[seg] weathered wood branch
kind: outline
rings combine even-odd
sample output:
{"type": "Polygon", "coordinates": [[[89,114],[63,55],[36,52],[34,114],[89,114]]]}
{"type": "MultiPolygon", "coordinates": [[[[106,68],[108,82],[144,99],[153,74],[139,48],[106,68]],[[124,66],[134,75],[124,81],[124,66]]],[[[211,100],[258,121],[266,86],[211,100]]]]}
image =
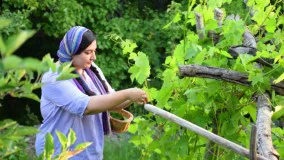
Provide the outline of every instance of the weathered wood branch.
{"type": "Polygon", "coordinates": [[[257,149],[256,144],[257,142],[256,135],[257,137],[256,132],[257,134],[257,129],[255,125],[253,125],[251,130],[250,145],[250,160],[258,160],[256,159],[257,157],[256,158],[257,153],[256,151],[257,149]]]}
{"type": "Polygon", "coordinates": [[[205,38],[205,34],[204,23],[203,16],[199,13],[195,13],[196,23],[196,28],[199,38],[199,39],[203,39],[205,38]]]}
{"type": "MultiPolygon", "coordinates": [[[[236,83],[241,85],[250,86],[252,82],[248,81],[248,76],[242,73],[231,70],[213,67],[204,66],[196,65],[186,65],[184,66],[180,66],[179,69],[180,75],[184,77],[194,77],[209,78],[213,79],[222,80],[229,82],[236,83]]],[[[276,84],[273,83],[271,79],[271,88],[278,94],[283,96],[284,94],[284,83],[283,81],[276,84]]]]}
{"type": "MultiPolygon", "coordinates": [[[[255,56],[257,51],[256,48],[243,46],[233,46],[235,47],[230,47],[228,51],[228,52],[232,57],[236,59],[240,54],[249,54],[255,56]]],[[[270,67],[272,67],[273,61],[273,59],[262,58],[258,58],[257,60],[256,58],[256,62],[257,62],[263,65],[270,67]]]]}
{"type": "MultiPolygon", "coordinates": [[[[145,104],[144,107],[147,110],[153,113],[155,114],[153,115],[158,115],[167,119],[178,124],[179,125],[184,127],[208,139],[209,140],[214,142],[239,154],[248,158],[249,158],[249,150],[239,145],[224,138],[214,134],[194,124],[179,117],[164,110],[149,104],[145,104]]],[[[268,159],[260,155],[256,155],[259,160],[268,160],[268,159]]]]}
{"type": "Polygon", "coordinates": [[[218,22],[218,26],[221,27],[222,27],[222,22],[224,14],[222,10],[217,8],[215,8],[214,11],[214,20],[215,18],[218,22]]]}
{"type": "Polygon", "coordinates": [[[271,115],[272,117],[271,109],[271,105],[269,100],[270,98],[268,94],[266,93],[262,94],[264,95],[258,95],[257,104],[257,119],[256,123],[257,127],[257,145],[258,153],[270,159],[271,160],[277,160],[279,159],[279,155],[273,146],[271,136],[271,115]]]}

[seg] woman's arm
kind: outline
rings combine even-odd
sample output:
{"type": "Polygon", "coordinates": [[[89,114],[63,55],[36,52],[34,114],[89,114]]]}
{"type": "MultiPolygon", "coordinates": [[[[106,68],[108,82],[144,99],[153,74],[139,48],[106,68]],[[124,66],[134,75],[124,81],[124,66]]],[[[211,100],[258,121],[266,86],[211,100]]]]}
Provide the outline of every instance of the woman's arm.
{"type": "Polygon", "coordinates": [[[124,108],[126,108],[132,104],[133,102],[129,100],[127,100],[117,106],[111,109],[112,110],[120,110],[124,108]]]}
{"type": "Polygon", "coordinates": [[[94,114],[110,110],[114,109],[118,106],[123,105],[123,103],[128,101],[130,102],[134,102],[140,104],[144,102],[145,100],[146,93],[142,90],[137,88],[130,88],[132,89],[127,89],[111,93],[112,94],[103,95],[91,96],[90,100],[84,113],[85,115],[94,114]]]}

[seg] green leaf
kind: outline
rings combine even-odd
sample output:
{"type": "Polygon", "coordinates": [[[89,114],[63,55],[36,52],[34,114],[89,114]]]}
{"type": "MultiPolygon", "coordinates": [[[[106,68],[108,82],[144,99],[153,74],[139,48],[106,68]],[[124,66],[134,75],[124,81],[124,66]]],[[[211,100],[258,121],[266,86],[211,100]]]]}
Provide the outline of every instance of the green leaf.
{"type": "Polygon", "coordinates": [[[13,55],[11,56],[6,57],[2,60],[4,67],[4,69],[8,70],[9,69],[15,69],[19,68],[22,62],[22,59],[20,57],[13,55]]]}
{"type": "Polygon", "coordinates": [[[255,123],[256,121],[256,108],[252,106],[244,106],[246,107],[242,108],[242,112],[245,114],[249,113],[255,123]]]}
{"type": "Polygon", "coordinates": [[[6,53],[4,54],[9,55],[10,55],[20,47],[24,42],[35,34],[35,31],[21,31],[21,32],[15,35],[8,38],[6,45],[6,53]]]}
{"type": "Polygon", "coordinates": [[[265,17],[265,13],[262,11],[259,11],[255,12],[253,17],[252,20],[256,21],[258,25],[261,25],[264,19],[263,18],[265,17]]]}
{"type": "Polygon", "coordinates": [[[39,132],[39,130],[37,128],[25,126],[21,126],[19,127],[18,127],[16,131],[15,130],[14,135],[19,136],[33,135],[39,132]]]}
{"type": "Polygon", "coordinates": [[[40,102],[40,100],[38,96],[36,94],[32,93],[23,93],[17,97],[21,97],[28,98],[34,100],[38,102],[40,102]]]}
{"type": "Polygon", "coordinates": [[[0,131],[7,128],[17,124],[17,122],[9,119],[5,119],[5,120],[0,121],[0,131]]]}
{"type": "Polygon", "coordinates": [[[173,20],[174,23],[176,23],[180,21],[181,20],[181,16],[180,12],[177,12],[173,20]]]}
{"type": "Polygon", "coordinates": [[[133,52],[131,53],[130,54],[128,59],[135,59],[137,56],[137,54],[133,52]]]}
{"type": "Polygon", "coordinates": [[[56,131],[56,133],[60,142],[62,147],[62,151],[65,151],[67,147],[67,141],[68,141],[65,135],[62,133],[58,131],[56,131]]]}
{"type": "Polygon", "coordinates": [[[148,58],[145,53],[139,52],[138,51],[138,56],[134,59],[135,63],[132,67],[131,66],[128,72],[131,73],[131,80],[133,81],[135,78],[139,84],[143,84],[144,81],[149,77],[150,73],[150,66],[148,58]]]}
{"type": "Polygon", "coordinates": [[[219,51],[220,54],[228,58],[233,58],[229,53],[223,50],[220,52],[219,51]]]}
{"type": "Polygon", "coordinates": [[[248,79],[250,81],[252,81],[252,85],[258,84],[259,83],[263,83],[264,81],[263,74],[262,73],[258,73],[250,72],[248,79]]]}
{"type": "Polygon", "coordinates": [[[276,22],[277,21],[273,18],[269,18],[271,19],[266,20],[264,24],[265,26],[265,28],[268,32],[273,33],[276,29],[276,25],[277,27],[276,22]]]}
{"type": "Polygon", "coordinates": [[[46,153],[45,158],[48,160],[50,160],[54,152],[54,144],[52,135],[49,133],[48,132],[45,136],[45,151],[46,153]]]}
{"type": "Polygon", "coordinates": [[[127,40],[121,42],[121,46],[123,49],[123,54],[132,53],[133,52],[136,47],[137,49],[137,47],[136,43],[134,43],[127,39],[127,40]]]}
{"type": "MultiPolygon", "coordinates": [[[[26,70],[24,69],[20,69],[15,72],[15,77],[17,81],[20,81],[25,74],[26,74],[26,70]]],[[[0,84],[0,86],[1,86],[1,85],[0,84]]]]}
{"type": "Polygon", "coordinates": [[[279,17],[277,22],[277,26],[282,25],[280,24],[284,24],[284,16],[282,15],[280,16],[279,17]]]}
{"type": "Polygon", "coordinates": [[[206,24],[206,28],[205,26],[206,30],[212,30],[213,31],[217,29],[218,27],[218,21],[213,19],[209,19],[206,24]]]}
{"type": "Polygon", "coordinates": [[[71,79],[79,77],[79,75],[71,73],[61,73],[56,79],[57,81],[71,79]]]}
{"type": "Polygon", "coordinates": [[[276,120],[283,116],[284,114],[284,106],[277,106],[276,105],[275,110],[272,116],[272,120],[276,120]]]}
{"type": "Polygon", "coordinates": [[[156,99],[157,101],[157,106],[161,108],[165,107],[167,101],[168,101],[172,94],[173,90],[173,86],[166,86],[162,85],[164,86],[158,91],[156,99]]]}
{"type": "Polygon", "coordinates": [[[136,133],[136,132],[138,129],[138,125],[136,124],[131,124],[128,130],[128,132],[132,133],[132,134],[136,133]]]}
{"type": "Polygon", "coordinates": [[[225,20],[224,23],[223,27],[222,25],[222,30],[223,40],[222,40],[216,45],[227,50],[228,47],[242,44],[243,37],[242,36],[244,32],[246,27],[245,28],[245,23],[241,20],[236,21],[232,20],[225,20]]]}
{"type": "Polygon", "coordinates": [[[76,140],[76,136],[75,133],[71,127],[68,135],[68,138],[67,147],[69,147],[73,144],[74,144],[76,140]]]}
{"type": "Polygon", "coordinates": [[[200,66],[203,62],[206,54],[206,49],[202,50],[201,52],[197,54],[194,60],[194,64],[199,64],[200,66]]]}
{"type": "Polygon", "coordinates": [[[80,150],[82,151],[92,144],[91,142],[84,142],[86,143],[82,143],[78,145],[75,147],[75,151],[80,150]]]}
{"type": "Polygon", "coordinates": [[[275,83],[275,84],[281,82],[284,78],[284,73],[282,73],[277,79],[272,82],[275,83]]]}
{"type": "Polygon", "coordinates": [[[47,66],[42,66],[41,60],[40,62],[38,59],[32,58],[25,58],[23,61],[23,68],[28,69],[35,71],[37,71],[38,70],[43,72],[47,70],[48,69],[47,66]]]}

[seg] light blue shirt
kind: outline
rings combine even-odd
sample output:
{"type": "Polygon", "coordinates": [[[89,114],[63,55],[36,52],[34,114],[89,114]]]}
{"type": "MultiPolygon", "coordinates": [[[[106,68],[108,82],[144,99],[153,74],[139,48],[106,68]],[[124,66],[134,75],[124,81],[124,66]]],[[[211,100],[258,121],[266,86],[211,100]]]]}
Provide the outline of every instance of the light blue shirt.
{"type": "MultiPolygon", "coordinates": [[[[75,131],[77,139],[75,143],[70,149],[74,149],[76,145],[85,142],[93,142],[87,149],[71,158],[71,160],[86,160],[90,159],[95,160],[99,160],[103,159],[103,155],[104,137],[101,113],[93,115],[83,115],[89,101],[90,97],[81,92],[77,87],[72,79],[60,81],[56,81],[57,73],[53,73],[50,71],[43,75],[42,82],[43,83],[42,90],[41,103],[40,101],[41,113],[43,118],[43,122],[39,129],[41,131],[37,134],[35,144],[36,152],[37,156],[44,151],[45,133],[51,133],[54,139],[55,155],[59,154],[61,151],[61,145],[56,134],[56,130],[61,132],[67,136],[70,128],[71,128],[75,131]]],[[[90,89],[98,95],[100,94],[90,78],[85,72],[86,82],[90,89]]]]}

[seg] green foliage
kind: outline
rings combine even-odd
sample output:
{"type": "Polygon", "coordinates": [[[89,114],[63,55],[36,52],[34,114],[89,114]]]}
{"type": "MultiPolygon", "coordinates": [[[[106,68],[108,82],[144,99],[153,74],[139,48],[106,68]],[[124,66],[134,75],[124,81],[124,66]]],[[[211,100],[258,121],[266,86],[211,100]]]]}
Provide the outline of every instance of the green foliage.
{"type": "Polygon", "coordinates": [[[0,159],[27,159],[32,158],[26,151],[27,146],[27,142],[31,139],[26,137],[29,135],[33,135],[38,132],[38,130],[32,127],[21,126],[16,122],[12,120],[8,119],[0,121],[0,159]]]}
{"type": "Polygon", "coordinates": [[[105,138],[104,157],[105,160],[110,160],[114,159],[118,160],[135,159],[140,159],[141,155],[140,154],[139,149],[130,142],[129,143],[130,135],[128,134],[117,134],[119,135],[110,136],[106,136],[105,138]]]}
{"type": "MultiPolygon", "coordinates": [[[[124,39],[132,39],[137,43],[137,47],[150,58],[150,64],[154,72],[161,69],[163,59],[170,53],[176,43],[175,41],[181,38],[182,34],[173,32],[179,25],[173,25],[165,31],[160,29],[175,13],[176,8],[169,9],[166,15],[162,12],[153,9],[155,3],[159,4],[163,2],[146,2],[142,5],[140,1],[131,1],[123,2],[116,0],[99,0],[95,1],[87,0],[44,0],[39,2],[35,0],[24,0],[24,4],[22,0],[14,0],[10,1],[6,0],[3,3],[3,11],[0,11],[1,14],[5,15],[4,12],[11,13],[12,19],[16,19],[16,23],[12,23],[5,29],[9,34],[18,32],[21,29],[33,28],[39,30],[44,36],[57,37],[63,37],[66,31],[74,25],[83,25],[92,30],[97,35],[98,43],[98,48],[97,63],[104,72],[105,75],[115,89],[119,89],[131,86],[130,81],[127,70],[128,70],[127,57],[122,55],[118,47],[114,46],[114,42],[107,37],[112,34],[117,34],[124,39]]],[[[49,48],[53,44],[48,44],[49,48]]]]}
{"type": "Polygon", "coordinates": [[[245,26],[243,21],[241,20],[236,21],[232,20],[225,20],[223,27],[222,25],[222,30],[221,34],[223,35],[224,39],[223,38],[217,46],[219,45],[220,48],[228,48],[230,46],[234,46],[242,44],[242,36],[245,30],[245,26]]]}
{"type": "MultiPolygon", "coordinates": [[[[243,20],[234,21],[230,20],[225,20],[222,28],[218,28],[214,19],[212,6],[220,6],[224,3],[230,3],[230,1],[226,1],[214,4],[211,0],[209,4],[189,4],[189,9],[185,11],[180,9],[169,23],[163,29],[167,29],[176,24],[180,24],[181,32],[185,33],[184,38],[175,48],[172,55],[167,56],[163,65],[167,68],[154,78],[159,78],[162,82],[161,88],[148,88],[146,83],[144,87],[150,97],[150,103],[169,111],[204,128],[217,132],[217,134],[242,145],[248,148],[249,144],[249,131],[251,123],[256,122],[256,103],[251,99],[251,95],[256,92],[263,93],[266,89],[271,91],[270,84],[270,80],[278,78],[275,82],[282,81],[283,62],[279,56],[283,56],[282,37],[280,41],[274,40],[277,35],[271,31],[277,30],[278,34],[282,34],[281,27],[276,27],[278,16],[273,6],[269,3],[262,4],[262,11],[268,10],[275,16],[269,16],[272,20],[267,24],[266,20],[250,24],[249,28],[257,28],[264,24],[267,34],[263,37],[260,36],[257,43],[258,51],[255,56],[242,54],[235,60],[231,59],[232,57],[227,51],[228,47],[242,44],[242,36],[246,28],[245,24],[243,20]],[[225,68],[235,70],[247,74],[251,82],[253,87],[245,87],[234,84],[199,78],[186,78],[180,79],[177,74],[178,72],[178,66],[185,64],[197,64],[225,68]],[[194,25],[193,18],[194,11],[201,13],[204,17],[205,26],[207,30],[212,30],[216,33],[220,33],[221,38],[217,46],[207,38],[199,41],[196,32],[189,31],[188,24],[194,25]],[[260,58],[267,58],[274,59],[274,64],[270,67],[259,68],[254,60],[260,58]],[[271,40],[270,44],[266,43],[271,40]]],[[[135,119],[129,130],[133,135],[130,141],[139,148],[143,159],[177,159],[200,159],[208,149],[206,147],[207,141],[184,129],[159,117],[154,116],[150,113],[135,119]]],[[[219,147],[215,149],[214,159],[240,159],[240,156],[219,147]]],[[[139,59],[137,55],[131,54],[137,45],[127,43],[122,45],[123,53],[129,53],[129,59],[135,58],[139,59]]],[[[282,115],[282,108],[277,107],[274,112],[273,119],[279,119],[282,115]]],[[[282,154],[282,149],[280,143],[284,140],[280,137],[274,139],[273,143],[278,144],[277,150],[282,154]]],[[[283,97],[278,96],[274,96],[273,101],[275,105],[280,105],[283,101],[283,97]]],[[[130,70],[131,76],[135,77],[137,73],[130,70]]],[[[280,135],[283,133],[275,129],[275,134],[280,135]]],[[[130,67],[139,67],[136,63],[130,67]]],[[[141,57],[141,62],[144,58],[145,57],[141,57]]]]}
{"type": "Polygon", "coordinates": [[[58,131],[56,131],[58,138],[62,147],[61,152],[59,155],[54,156],[54,144],[52,135],[49,133],[46,134],[45,139],[45,143],[44,152],[36,159],[41,160],[64,160],[72,157],[81,152],[88,147],[88,146],[92,144],[89,142],[87,142],[76,145],[74,150],[71,150],[71,146],[75,143],[76,139],[76,135],[74,131],[70,128],[70,130],[67,137],[62,133],[58,131]]]}
{"type": "MultiPolygon", "coordinates": [[[[34,58],[21,58],[13,54],[23,43],[35,33],[35,31],[21,31],[14,35],[8,36],[7,40],[3,40],[2,36],[0,36],[0,49],[1,53],[0,66],[0,99],[1,99],[8,94],[14,97],[24,97],[39,101],[38,96],[32,92],[41,87],[40,78],[44,72],[50,68],[54,72],[56,71],[56,66],[49,54],[45,56],[42,61],[34,58]],[[37,72],[37,78],[34,80],[34,72],[37,72]]],[[[8,120],[0,121],[0,159],[28,159],[33,158],[27,153],[22,151],[26,150],[28,140],[30,139],[25,136],[30,135],[34,135],[38,130],[32,127],[19,126],[16,121],[8,120]]],[[[58,71],[60,80],[68,79],[76,75],[70,73],[75,69],[70,67],[70,64],[62,64],[57,70],[58,71]]],[[[54,151],[53,146],[53,140],[51,136],[47,134],[46,138],[45,151],[42,159],[50,159],[54,151]]],[[[86,143],[81,145],[73,151],[64,150],[59,158],[65,159],[79,153],[87,147],[90,143],[86,143]]],[[[72,146],[76,139],[74,131],[70,131],[68,138],[68,142],[66,142],[66,147],[72,146]]],[[[9,20],[1,18],[0,21],[0,28],[4,28],[9,25],[9,20]]]]}

